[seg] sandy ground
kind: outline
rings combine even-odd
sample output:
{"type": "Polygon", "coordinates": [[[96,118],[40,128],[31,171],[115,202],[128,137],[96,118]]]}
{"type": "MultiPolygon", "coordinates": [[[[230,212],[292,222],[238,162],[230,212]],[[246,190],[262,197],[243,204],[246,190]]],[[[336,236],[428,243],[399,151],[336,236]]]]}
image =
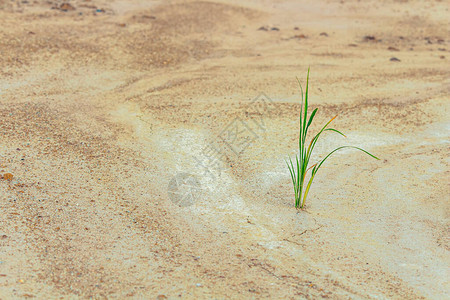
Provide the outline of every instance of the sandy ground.
{"type": "Polygon", "coordinates": [[[449,296],[449,174],[450,8],[448,1],[294,1],[214,1],[76,0],[67,5],[59,1],[20,1],[0,0],[0,174],[0,299],[147,298],[229,298],[444,299],[449,296]],[[380,162],[353,150],[337,154],[319,171],[304,212],[293,208],[293,193],[285,158],[295,155],[298,125],[299,97],[296,75],[304,84],[307,67],[311,66],[310,99],[312,108],[319,107],[313,131],[336,114],[335,127],[348,134],[347,139],[329,133],[318,146],[315,161],[339,144],[359,145],[381,157],[380,162]]]}

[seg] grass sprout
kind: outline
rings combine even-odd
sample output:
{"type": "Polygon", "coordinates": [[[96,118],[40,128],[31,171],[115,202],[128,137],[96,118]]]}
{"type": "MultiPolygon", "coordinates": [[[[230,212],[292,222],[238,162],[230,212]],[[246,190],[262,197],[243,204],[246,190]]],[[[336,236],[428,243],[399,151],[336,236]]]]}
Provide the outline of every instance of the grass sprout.
{"type": "Polygon", "coordinates": [[[289,169],[294,189],[295,199],[295,207],[298,209],[303,209],[312,183],[319,169],[330,156],[341,149],[348,148],[353,148],[363,152],[378,160],[380,159],[363,149],[353,146],[341,146],[336,148],[315,164],[309,166],[310,159],[316,144],[321,134],[327,131],[331,131],[340,135],[347,137],[344,134],[336,129],[329,127],[330,123],[338,116],[334,117],[324,125],[320,131],[314,136],[307,145],[307,138],[308,130],[319,108],[314,109],[308,119],[308,95],[309,75],[310,71],[308,67],[306,87],[305,93],[303,95],[303,89],[297,77],[300,88],[302,99],[299,120],[300,125],[299,134],[299,154],[296,155],[295,162],[289,157],[289,161],[285,160],[289,169]],[[309,181],[305,182],[306,176],[310,170],[310,174],[309,181]]]}

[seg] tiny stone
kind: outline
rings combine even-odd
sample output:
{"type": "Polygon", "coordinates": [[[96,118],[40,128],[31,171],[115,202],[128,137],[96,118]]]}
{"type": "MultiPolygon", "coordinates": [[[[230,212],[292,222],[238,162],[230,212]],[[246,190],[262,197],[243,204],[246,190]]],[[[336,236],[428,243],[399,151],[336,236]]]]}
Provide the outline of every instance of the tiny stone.
{"type": "Polygon", "coordinates": [[[66,12],[70,10],[70,11],[75,10],[75,7],[73,6],[69,3],[62,3],[60,6],[60,10],[65,11],[66,11],[66,12]]]}
{"type": "Polygon", "coordinates": [[[10,181],[12,180],[14,176],[10,173],[6,173],[3,175],[3,179],[10,181]]]}

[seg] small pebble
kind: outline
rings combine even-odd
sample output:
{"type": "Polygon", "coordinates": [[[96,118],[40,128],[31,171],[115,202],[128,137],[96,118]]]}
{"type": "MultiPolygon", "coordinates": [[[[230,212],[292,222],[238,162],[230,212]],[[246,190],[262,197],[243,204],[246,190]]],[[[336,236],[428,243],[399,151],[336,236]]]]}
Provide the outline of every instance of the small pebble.
{"type": "Polygon", "coordinates": [[[363,40],[367,42],[368,41],[376,41],[376,40],[375,36],[365,35],[367,36],[364,36],[363,40]]]}
{"type": "Polygon", "coordinates": [[[69,3],[62,3],[59,8],[61,9],[59,10],[66,11],[64,12],[75,10],[75,9],[76,8],[69,3]]]}
{"type": "Polygon", "coordinates": [[[291,38],[302,39],[307,38],[306,35],[302,34],[298,34],[300,35],[296,35],[291,38]]]}
{"type": "Polygon", "coordinates": [[[3,175],[3,179],[10,181],[12,181],[12,180],[14,176],[10,173],[6,173],[3,175]]]}

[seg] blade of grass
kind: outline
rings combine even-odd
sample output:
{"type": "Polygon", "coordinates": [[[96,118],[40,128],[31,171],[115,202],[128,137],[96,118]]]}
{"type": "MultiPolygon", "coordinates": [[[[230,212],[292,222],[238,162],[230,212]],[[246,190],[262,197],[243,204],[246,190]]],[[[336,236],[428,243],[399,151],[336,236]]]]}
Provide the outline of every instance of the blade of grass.
{"type": "Polygon", "coordinates": [[[339,131],[333,128],[328,128],[323,131],[332,131],[336,132],[341,135],[345,137],[346,137],[346,135],[339,131]]]}
{"type": "Polygon", "coordinates": [[[289,165],[288,163],[288,167],[290,171],[293,184],[294,192],[295,195],[297,195],[296,183],[295,182],[293,171],[289,165]]]}
{"type": "Polygon", "coordinates": [[[296,77],[298,83],[300,88],[301,94],[301,104],[300,109],[301,107],[299,118],[299,144],[300,156],[303,157],[303,149],[301,146],[301,142],[303,139],[302,120],[303,107],[304,99],[303,89],[299,79],[296,77]]]}
{"type": "Polygon", "coordinates": [[[361,148],[353,146],[342,146],[340,147],[339,147],[330,152],[325,158],[321,160],[319,164],[317,165],[317,169],[314,171],[317,172],[319,168],[320,168],[327,158],[331,156],[335,152],[345,148],[353,148],[361,151],[365,153],[378,160],[380,159],[367,151],[361,148]]]}
{"type": "Polygon", "coordinates": [[[302,126],[303,132],[303,143],[305,142],[306,138],[306,125],[307,119],[308,103],[309,85],[309,76],[310,70],[308,67],[307,80],[305,94],[304,114],[303,119],[303,128],[302,126]]]}
{"type": "Polygon", "coordinates": [[[308,128],[309,128],[312,122],[315,115],[318,110],[318,108],[316,108],[312,113],[309,119],[306,129],[306,133],[308,132],[308,128]]]}

